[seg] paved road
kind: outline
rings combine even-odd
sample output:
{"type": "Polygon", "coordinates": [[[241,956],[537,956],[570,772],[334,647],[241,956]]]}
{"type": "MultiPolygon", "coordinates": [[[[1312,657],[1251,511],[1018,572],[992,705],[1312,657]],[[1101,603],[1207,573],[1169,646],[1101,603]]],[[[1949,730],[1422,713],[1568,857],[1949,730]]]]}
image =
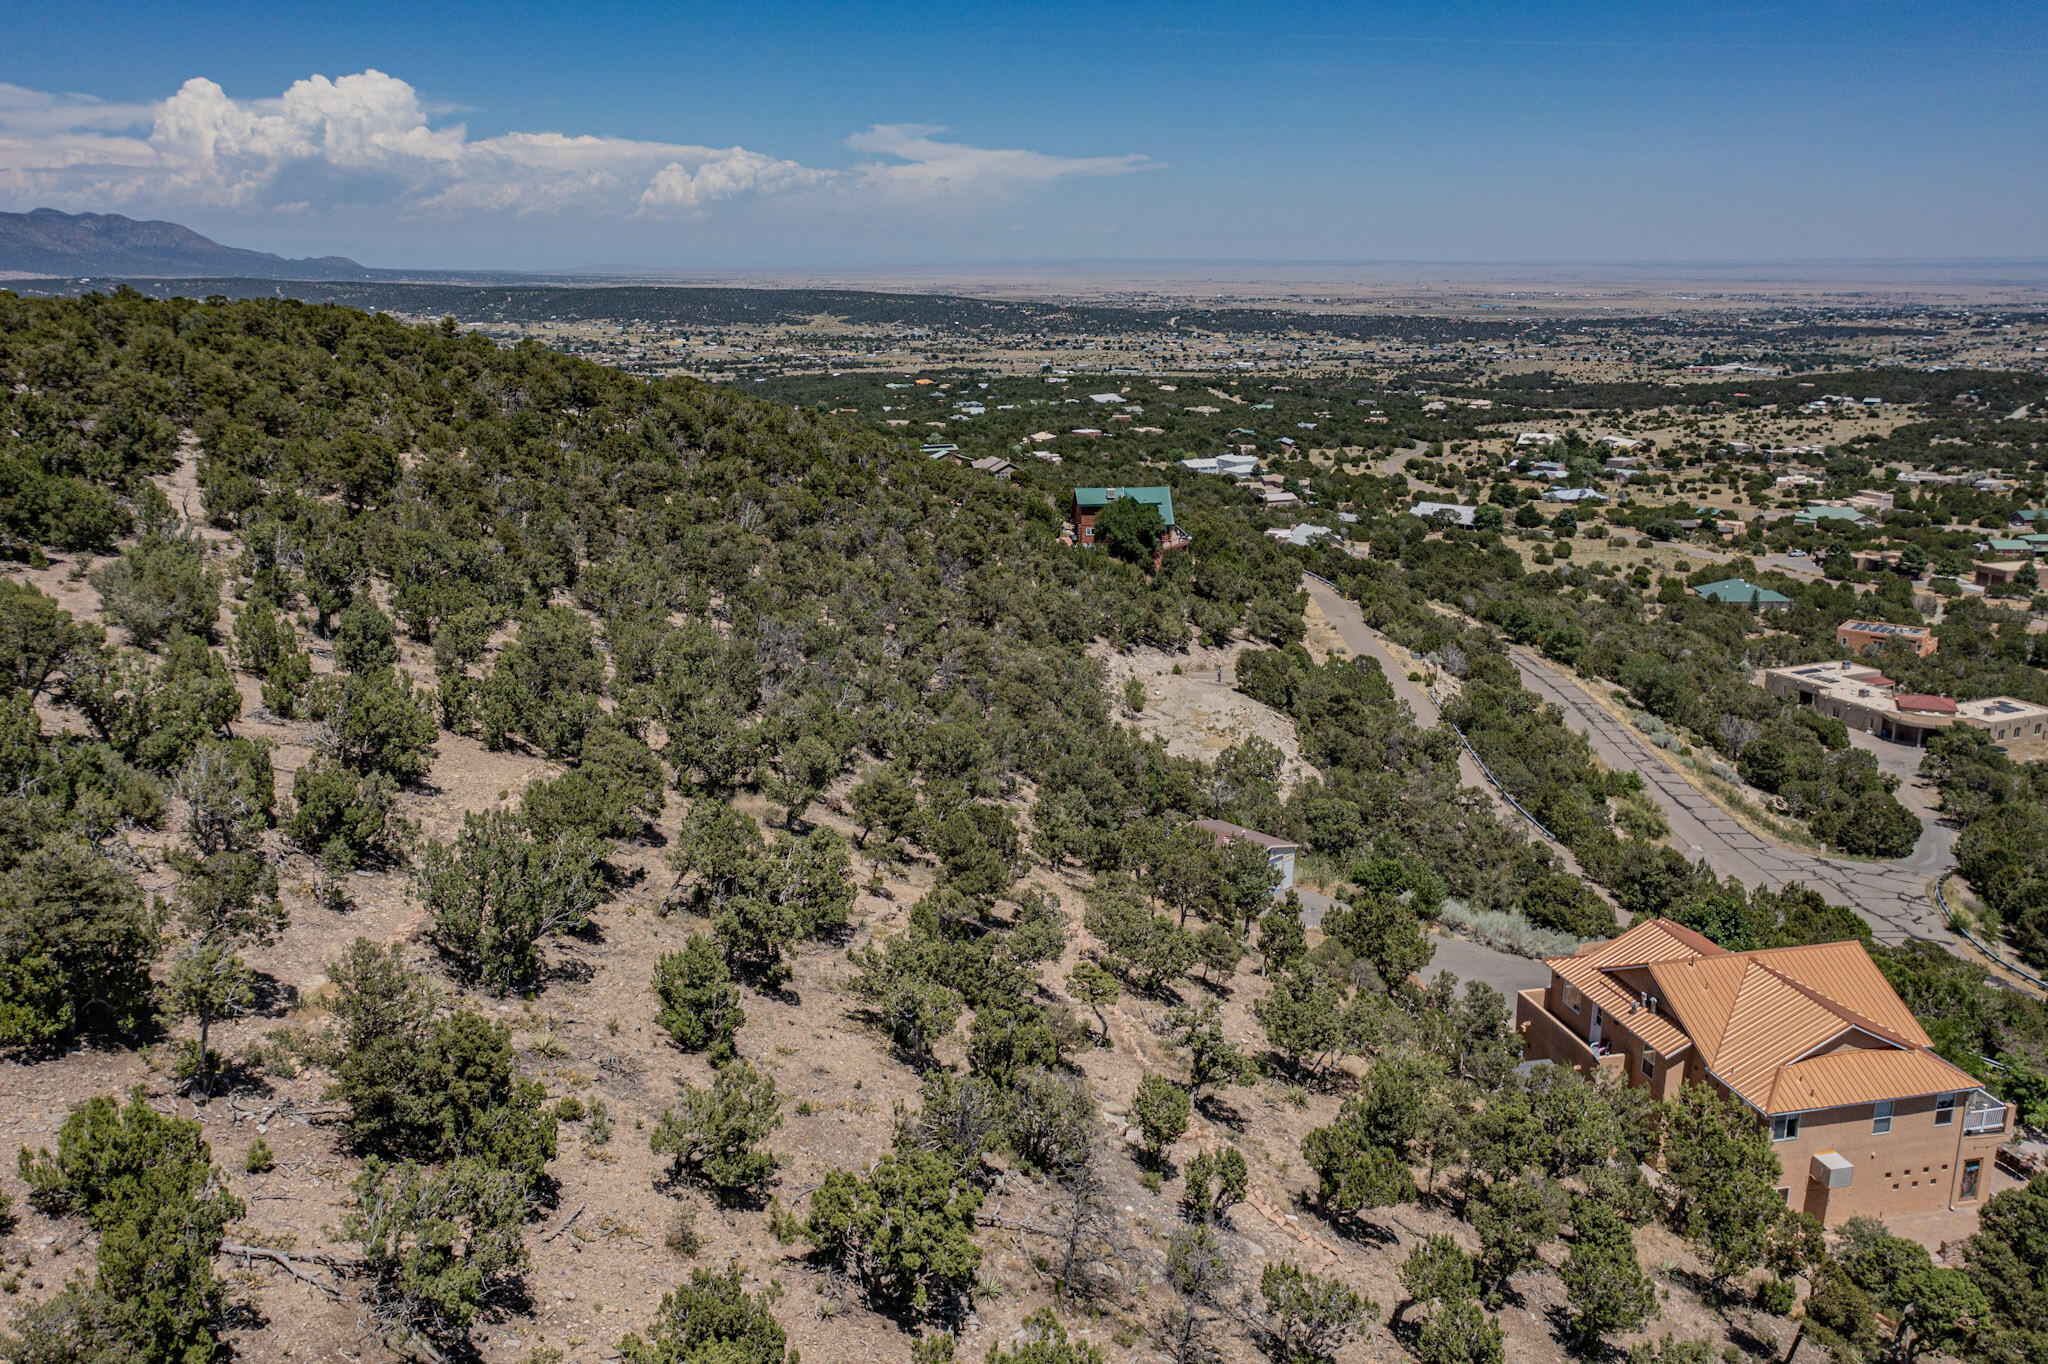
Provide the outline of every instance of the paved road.
{"type": "MultiPolygon", "coordinates": [[[[1579,684],[1529,650],[1514,645],[1508,652],[1530,691],[1559,707],[1570,726],[1586,735],[1601,758],[1614,769],[1638,771],[1670,821],[1673,846],[1693,859],[1704,858],[1716,873],[1775,888],[1800,881],[1830,901],[1850,907],[1867,920],[1878,940],[1897,944],[1912,936],[1948,942],[1949,934],[1926,889],[1928,882],[1952,864],[1953,831],[1934,821],[1924,791],[1907,784],[1900,792],[1904,804],[1923,819],[1923,836],[1908,857],[1890,862],[1857,862],[1789,848],[1751,833],[1664,762],[1643,736],[1588,695],[1579,684]]],[[[1900,757],[1887,753],[1880,761],[1896,770],[1900,757]]]]}
{"type": "MultiPolygon", "coordinates": [[[[1671,823],[1673,847],[1693,860],[1704,858],[1715,873],[1777,888],[1797,881],[1866,918],[1878,940],[1894,944],[1916,936],[1948,944],[1950,936],[1926,889],[1928,882],[1952,864],[1953,831],[1934,820],[1926,791],[1910,782],[1901,785],[1900,798],[1923,822],[1923,834],[1912,855],[1892,862],[1860,862],[1814,854],[1782,845],[1750,832],[1665,763],[1639,732],[1617,719],[1570,678],[1531,651],[1515,645],[1508,651],[1529,690],[1559,707],[1569,725],[1587,736],[1602,759],[1616,770],[1639,772],[1671,823]]],[[[1312,579],[1304,586],[1349,648],[1382,661],[1398,698],[1408,702],[1422,725],[1436,723],[1437,708],[1394,662],[1381,637],[1365,625],[1356,606],[1312,579]]],[[[1467,753],[1460,758],[1465,782],[1489,791],[1508,810],[1467,753]]],[[[1880,763],[1897,772],[1904,766],[1903,750],[1881,754],[1880,763]]]]}

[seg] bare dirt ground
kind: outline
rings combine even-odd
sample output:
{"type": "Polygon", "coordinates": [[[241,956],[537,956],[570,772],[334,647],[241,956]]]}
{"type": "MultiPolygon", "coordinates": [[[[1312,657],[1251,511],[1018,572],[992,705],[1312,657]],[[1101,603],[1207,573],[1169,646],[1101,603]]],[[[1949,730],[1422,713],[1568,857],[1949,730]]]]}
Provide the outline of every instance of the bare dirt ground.
{"type": "Polygon", "coordinates": [[[1291,719],[1235,690],[1235,661],[1250,645],[1238,644],[1218,649],[1196,644],[1178,655],[1147,649],[1120,654],[1100,644],[1090,652],[1105,665],[1112,696],[1121,701],[1127,679],[1136,676],[1146,691],[1143,711],[1123,711],[1123,718],[1147,736],[1163,739],[1170,754],[1212,762],[1229,747],[1255,737],[1277,745],[1286,757],[1282,772],[1283,790],[1318,773],[1303,759],[1291,719]]]}

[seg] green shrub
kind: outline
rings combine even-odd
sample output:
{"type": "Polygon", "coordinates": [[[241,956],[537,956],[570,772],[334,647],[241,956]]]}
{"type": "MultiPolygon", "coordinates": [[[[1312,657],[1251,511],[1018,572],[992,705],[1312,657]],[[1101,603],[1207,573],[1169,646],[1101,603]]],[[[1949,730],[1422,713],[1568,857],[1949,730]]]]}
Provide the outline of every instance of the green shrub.
{"type": "Polygon", "coordinates": [[[1005,1350],[999,1345],[991,1349],[985,1358],[985,1364],[1104,1364],[1105,1356],[1101,1348],[1089,1342],[1072,1340],[1049,1308],[1041,1308],[1024,1322],[1025,1339],[1012,1350],[1005,1350]]]}
{"type": "Polygon", "coordinates": [[[398,811],[396,782],[384,772],[362,773],[335,759],[317,756],[294,772],[291,809],[282,826],[288,838],[318,855],[329,875],[342,875],[375,860],[398,859],[411,826],[398,811]]]}
{"type": "Polygon", "coordinates": [[[1165,1149],[1185,1134],[1190,1116],[1190,1104],[1187,1090],[1157,1074],[1148,1073],[1142,1079],[1132,1103],[1132,1115],[1148,1154],[1156,1163],[1161,1157],[1165,1149]]]}
{"type": "Polygon", "coordinates": [[[1290,1263],[1276,1262],[1266,1265],[1258,1283],[1263,1310],[1260,1320],[1261,1329],[1281,1357],[1300,1364],[1315,1364],[1333,1359],[1337,1350],[1378,1310],[1375,1304],[1335,1278],[1318,1276],[1290,1263]]]}
{"type": "Polygon", "coordinates": [[[132,644],[152,649],[173,633],[184,632],[205,640],[211,638],[220,608],[220,576],[205,563],[203,542],[195,539],[148,533],[113,560],[94,569],[89,578],[100,594],[107,619],[125,629],[132,644]]]}
{"type": "Polygon", "coordinates": [[[98,1235],[93,1282],[76,1279],[19,1325],[30,1347],[0,1348],[11,1357],[205,1361],[216,1357],[226,1303],[225,1286],[212,1272],[226,1229],[245,1209],[228,1193],[198,1123],[162,1116],[137,1091],[125,1106],[103,1095],[75,1108],[60,1129],[58,1153],[20,1151],[20,1170],[35,1205],[49,1215],[79,1215],[98,1235]]]}
{"type": "Polygon", "coordinates": [[[241,699],[225,663],[198,638],[181,633],[170,640],[160,661],[129,653],[111,659],[101,654],[80,662],[72,681],[71,696],[97,735],[127,759],[157,774],[175,771],[206,738],[228,738],[228,724],[240,714],[241,699]]]}
{"type": "Polygon", "coordinates": [[[159,947],[158,929],[133,880],[93,847],[61,836],[35,847],[0,883],[0,1046],[48,1046],[89,1028],[132,1034],[150,1018],[152,998],[150,968],[159,947]]]}
{"type": "Polygon", "coordinates": [[[503,811],[469,812],[454,844],[427,843],[417,878],[421,895],[433,919],[432,938],[464,977],[500,994],[531,986],[540,974],[540,942],[549,937],[583,928],[602,897],[604,844],[584,834],[556,833],[544,839],[533,837],[524,818],[503,811]]]}
{"type": "Polygon", "coordinates": [[[786,1349],[786,1335],[770,1309],[781,1293],[775,1287],[755,1295],[745,1291],[745,1269],[734,1260],[722,1273],[694,1268],[687,1284],[664,1295],[648,1340],[629,1333],[617,1347],[628,1364],[797,1364],[795,1351],[786,1349]]]}
{"type": "Polygon", "coordinates": [[[389,669],[359,674],[330,675],[317,679],[309,691],[308,712],[327,726],[322,751],[357,771],[383,773],[402,783],[422,780],[431,768],[436,730],[431,700],[389,669]]]}
{"type": "Polygon", "coordinates": [[[678,1101],[663,1112],[649,1138],[653,1154],[670,1158],[670,1178],[688,1175],[725,1197],[759,1187],[776,1168],[776,1157],[759,1145],[781,1124],[780,1101],[773,1078],[744,1060],[733,1060],[718,1071],[709,1090],[678,1081],[678,1101]]]}
{"type": "Polygon", "coordinates": [[[393,1165],[373,1155],[352,1186],[353,1205],[342,1221],[341,1234],[358,1246],[379,1314],[396,1327],[402,1343],[421,1337],[432,1347],[464,1342],[471,1325],[486,1308],[509,1297],[528,1258],[520,1228],[528,1214],[528,1185],[519,1173],[483,1159],[463,1158],[433,1169],[408,1161],[393,1165]]]}
{"type": "Polygon", "coordinates": [[[835,1168],[813,1194],[805,1234],[821,1257],[850,1274],[873,1300],[925,1312],[951,1303],[967,1292],[981,1263],[981,1249],[974,1243],[975,1217],[983,1197],[978,1190],[956,1181],[953,1164],[935,1152],[894,1150],[884,1155],[866,1176],[835,1168]]]}
{"type": "Polygon", "coordinates": [[[715,1064],[732,1056],[732,1039],[745,1020],[738,989],[715,945],[704,934],[692,933],[681,951],[664,954],[656,965],[653,988],[662,1006],[655,1020],[684,1050],[708,1052],[715,1064]]]}

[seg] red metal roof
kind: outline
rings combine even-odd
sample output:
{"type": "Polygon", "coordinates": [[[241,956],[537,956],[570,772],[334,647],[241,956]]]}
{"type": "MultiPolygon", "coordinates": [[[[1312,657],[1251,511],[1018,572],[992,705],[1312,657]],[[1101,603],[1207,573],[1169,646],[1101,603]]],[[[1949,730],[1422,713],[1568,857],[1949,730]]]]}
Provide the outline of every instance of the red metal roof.
{"type": "Polygon", "coordinates": [[[1897,708],[1902,711],[1915,711],[1938,714],[1956,714],[1956,703],[1952,698],[1921,694],[1901,694],[1896,699],[1897,708]]]}

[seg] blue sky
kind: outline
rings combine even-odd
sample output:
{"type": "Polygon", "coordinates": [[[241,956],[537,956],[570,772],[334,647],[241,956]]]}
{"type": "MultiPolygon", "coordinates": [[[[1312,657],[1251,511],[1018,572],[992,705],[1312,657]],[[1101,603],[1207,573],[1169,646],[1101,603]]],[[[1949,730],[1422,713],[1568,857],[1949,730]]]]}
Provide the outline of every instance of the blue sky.
{"type": "Polygon", "coordinates": [[[458,267],[835,267],[1119,260],[1673,261],[2048,257],[2048,6],[2033,4],[1527,4],[437,5],[13,5],[0,62],[0,208],[56,207],[172,217],[230,242],[297,254],[340,252],[374,264],[458,267]]]}

